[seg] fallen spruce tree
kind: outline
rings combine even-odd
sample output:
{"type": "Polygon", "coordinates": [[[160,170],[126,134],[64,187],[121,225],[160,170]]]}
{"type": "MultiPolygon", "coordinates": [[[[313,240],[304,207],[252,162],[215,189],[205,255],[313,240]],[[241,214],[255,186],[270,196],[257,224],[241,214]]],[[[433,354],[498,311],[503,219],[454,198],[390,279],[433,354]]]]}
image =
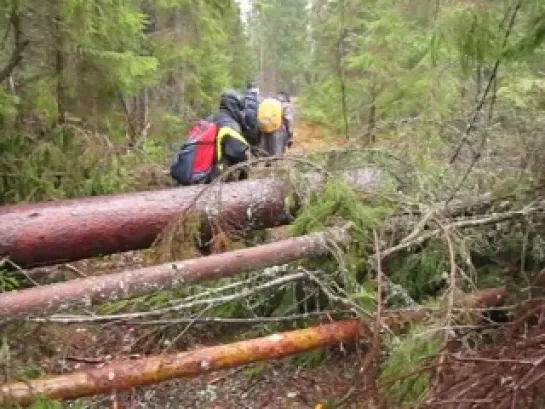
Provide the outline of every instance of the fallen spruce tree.
{"type": "Polygon", "coordinates": [[[334,228],[327,231],[279,241],[259,246],[203,257],[100,276],[92,276],[65,282],[4,293],[0,294],[0,319],[6,319],[32,315],[40,315],[75,307],[102,303],[123,298],[128,298],[159,291],[192,283],[232,276],[240,272],[254,270],[278,264],[282,264],[296,260],[302,257],[322,254],[328,252],[329,243],[340,245],[347,244],[350,239],[346,229],[334,228]]]}
{"type": "MultiPolygon", "coordinates": [[[[246,228],[258,229],[274,227],[288,223],[292,214],[297,210],[299,201],[298,192],[284,180],[269,178],[209,186],[195,186],[125,194],[33,204],[7,206],[0,208],[0,258],[6,258],[22,268],[49,265],[150,247],[167,225],[180,217],[189,215],[201,217],[201,230],[205,236],[211,236],[212,225],[227,231],[240,230],[246,228]]],[[[344,172],[340,177],[358,189],[375,189],[380,179],[380,172],[375,169],[344,172]]],[[[303,175],[311,191],[318,189],[324,183],[324,176],[316,173],[303,175]]]]}
{"type": "MultiPolygon", "coordinates": [[[[55,399],[71,399],[95,395],[152,384],[175,378],[190,377],[211,371],[230,368],[260,361],[278,359],[317,348],[332,346],[344,342],[353,342],[361,337],[366,340],[371,340],[373,331],[367,324],[358,320],[346,320],[310,328],[273,334],[265,337],[241,341],[235,343],[202,348],[192,351],[166,355],[153,356],[136,360],[118,361],[101,367],[38,379],[4,384],[0,386],[0,403],[4,405],[12,404],[29,405],[39,396],[55,399]]],[[[490,308],[500,305],[506,296],[506,288],[496,288],[468,295],[462,302],[481,308],[490,308]]],[[[426,309],[385,314],[382,321],[387,326],[391,326],[397,329],[409,322],[414,323],[421,321],[427,317],[428,313],[426,309]]]]}

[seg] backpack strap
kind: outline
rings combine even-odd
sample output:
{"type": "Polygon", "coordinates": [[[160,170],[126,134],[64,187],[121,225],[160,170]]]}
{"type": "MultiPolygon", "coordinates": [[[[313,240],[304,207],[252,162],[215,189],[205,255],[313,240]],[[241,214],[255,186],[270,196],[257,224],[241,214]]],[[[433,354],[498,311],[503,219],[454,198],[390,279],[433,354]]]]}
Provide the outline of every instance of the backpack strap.
{"type": "Polygon", "coordinates": [[[217,165],[219,170],[223,170],[223,162],[222,164],[223,153],[222,146],[223,138],[228,135],[238,140],[245,145],[248,145],[248,143],[244,137],[238,132],[229,127],[224,126],[219,129],[218,134],[216,139],[217,147],[216,151],[217,153],[217,165]]]}

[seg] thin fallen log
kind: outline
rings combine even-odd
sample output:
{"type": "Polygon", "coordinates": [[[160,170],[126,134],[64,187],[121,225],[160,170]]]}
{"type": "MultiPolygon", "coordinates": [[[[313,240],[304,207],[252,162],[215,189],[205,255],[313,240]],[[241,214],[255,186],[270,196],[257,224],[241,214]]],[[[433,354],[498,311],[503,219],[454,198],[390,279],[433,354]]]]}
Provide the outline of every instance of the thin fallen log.
{"type": "MultiPolygon", "coordinates": [[[[298,200],[291,201],[288,206],[285,198],[296,193],[283,180],[271,178],[238,182],[214,186],[196,186],[135,193],[23,205],[7,206],[0,208],[0,259],[7,258],[19,266],[24,268],[56,264],[87,258],[150,247],[168,223],[184,214],[204,218],[202,227],[205,231],[211,225],[218,225],[227,230],[256,229],[274,227],[288,223],[293,212],[297,210],[298,200]]],[[[357,188],[366,189],[376,187],[380,174],[377,170],[361,170],[344,173],[343,177],[357,188]]],[[[311,190],[319,187],[324,179],[321,175],[309,173],[306,177],[311,190]]]]}
{"type": "MultiPolygon", "coordinates": [[[[103,367],[21,382],[16,382],[0,385],[0,403],[5,405],[9,404],[30,405],[38,394],[53,399],[73,399],[158,383],[169,379],[195,376],[210,371],[230,368],[259,361],[279,359],[291,355],[344,342],[354,342],[360,337],[369,340],[373,331],[363,322],[355,320],[343,320],[335,323],[293,331],[274,334],[269,336],[169,355],[154,356],[135,360],[115,361],[103,367]]],[[[425,319],[428,314],[424,309],[388,314],[384,316],[383,321],[386,325],[399,329],[406,323],[415,323],[425,319]]],[[[505,298],[506,292],[505,288],[495,288],[469,295],[467,299],[473,301],[475,306],[483,306],[490,301],[489,307],[497,306],[505,298]]]]}
{"type": "Polygon", "coordinates": [[[269,336],[217,346],[203,348],[192,351],[168,355],[156,356],[135,360],[113,362],[103,367],[35,380],[5,384],[0,386],[0,403],[4,405],[11,404],[30,405],[38,394],[53,399],[70,399],[107,393],[113,390],[117,391],[164,381],[169,379],[196,376],[206,372],[230,368],[259,361],[277,359],[321,347],[333,346],[339,343],[357,340],[363,325],[354,320],[347,320],[311,328],[274,334],[269,336]]]}
{"type": "Polygon", "coordinates": [[[282,264],[293,261],[305,256],[319,255],[328,251],[328,243],[333,242],[339,245],[347,244],[349,238],[346,229],[331,229],[324,232],[311,234],[254,247],[204,257],[100,276],[92,276],[44,286],[8,292],[0,294],[0,319],[6,319],[34,315],[40,315],[75,307],[102,303],[107,301],[138,296],[191,283],[232,276],[240,272],[254,270],[278,264],[282,264]]]}

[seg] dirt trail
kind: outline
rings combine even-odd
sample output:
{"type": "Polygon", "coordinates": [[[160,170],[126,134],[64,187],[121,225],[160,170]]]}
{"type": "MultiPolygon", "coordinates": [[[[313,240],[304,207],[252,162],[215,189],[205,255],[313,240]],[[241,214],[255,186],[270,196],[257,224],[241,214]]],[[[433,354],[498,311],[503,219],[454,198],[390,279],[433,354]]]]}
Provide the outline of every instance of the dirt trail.
{"type": "Polygon", "coordinates": [[[300,112],[300,107],[296,98],[292,98],[295,127],[294,134],[294,142],[292,148],[287,151],[287,155],[297,155],[326,149],[330,147],[332,138],[325,133],[327,132],[315,125],[309,123],[302,118],[300,112]]]}

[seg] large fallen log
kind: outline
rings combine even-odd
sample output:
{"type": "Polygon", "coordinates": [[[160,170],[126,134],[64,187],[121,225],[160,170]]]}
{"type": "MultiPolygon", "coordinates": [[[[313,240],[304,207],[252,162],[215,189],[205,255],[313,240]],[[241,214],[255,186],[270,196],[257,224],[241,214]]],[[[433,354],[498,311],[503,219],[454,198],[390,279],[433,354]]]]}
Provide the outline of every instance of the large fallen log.
{"type": "MultiPolygon", "coordinates": [[[[289,222],[290,216],[297,208],[297,200],[293,200],[287,205],[286,197],[294,193],[283,180],[275,179],[259,179],[214,186],[196,186],[126,194],[32,204],[0,207],[0,259],[6,257],[19,266],[26,268],[54,264],[149,247],[168,224],[183,214],[203,217],[204,229],[211,225],[219,225],[229,231],[251,227],[256,229],[275,227],[289,222]]],[[[380,173],[376,170],[362,170],[344,173],[344,178],[357,187],[365,189],[377,186],[380,173]]],[[[311,188],[315,189],[323,182],[323,177],[312,173],[306,176],[311,188]]]]}
{"type": "MultiPolygon", "coordinates": [[[[5,405],[9,404],[30,405],[38,394],[53,399],[70,399],[101,394],[161,382],[169,379],[194,376],[210,371],[230,368],[259,361],[277,359],[313,349],[357,340],[360,336],[369,340],[373,332],[365,323],[354,320],[346,320],[334,323],[306,329],[274,334],[269,336],[217,346],[207,347],[191,351],[168,355],[154,356],[136,360],[116,361],[102,367],[28,381],[8,383],[0,386],[0,403],[5,405]]],[[[497,288],[470,295],[468,299],[476,306],[496,306],[502,302],[506,294],[505,288],[497,288]]],[[[428,314],[425,309],[384,316],[383,323],[399,329],[402,321],[415,323],[424,320],[428,314]]]]}
{"type": "Polygon", "coordinates": [[[39,315],[85,305],[97,304],[121,298],[128,298],[196,282],[232,276],[239,272],[248,271],[293,261],[305,256],[317,255],[328,251],[328,242],[331,240],[338,244],[346,244],[348,237],[345,229],[331,229],[325,232],[316,233],[263,245],[204,257],[100,276],[92,276],[49,285],[0,294],[0,319],[12,318],[33,315],[39,315]]]}

